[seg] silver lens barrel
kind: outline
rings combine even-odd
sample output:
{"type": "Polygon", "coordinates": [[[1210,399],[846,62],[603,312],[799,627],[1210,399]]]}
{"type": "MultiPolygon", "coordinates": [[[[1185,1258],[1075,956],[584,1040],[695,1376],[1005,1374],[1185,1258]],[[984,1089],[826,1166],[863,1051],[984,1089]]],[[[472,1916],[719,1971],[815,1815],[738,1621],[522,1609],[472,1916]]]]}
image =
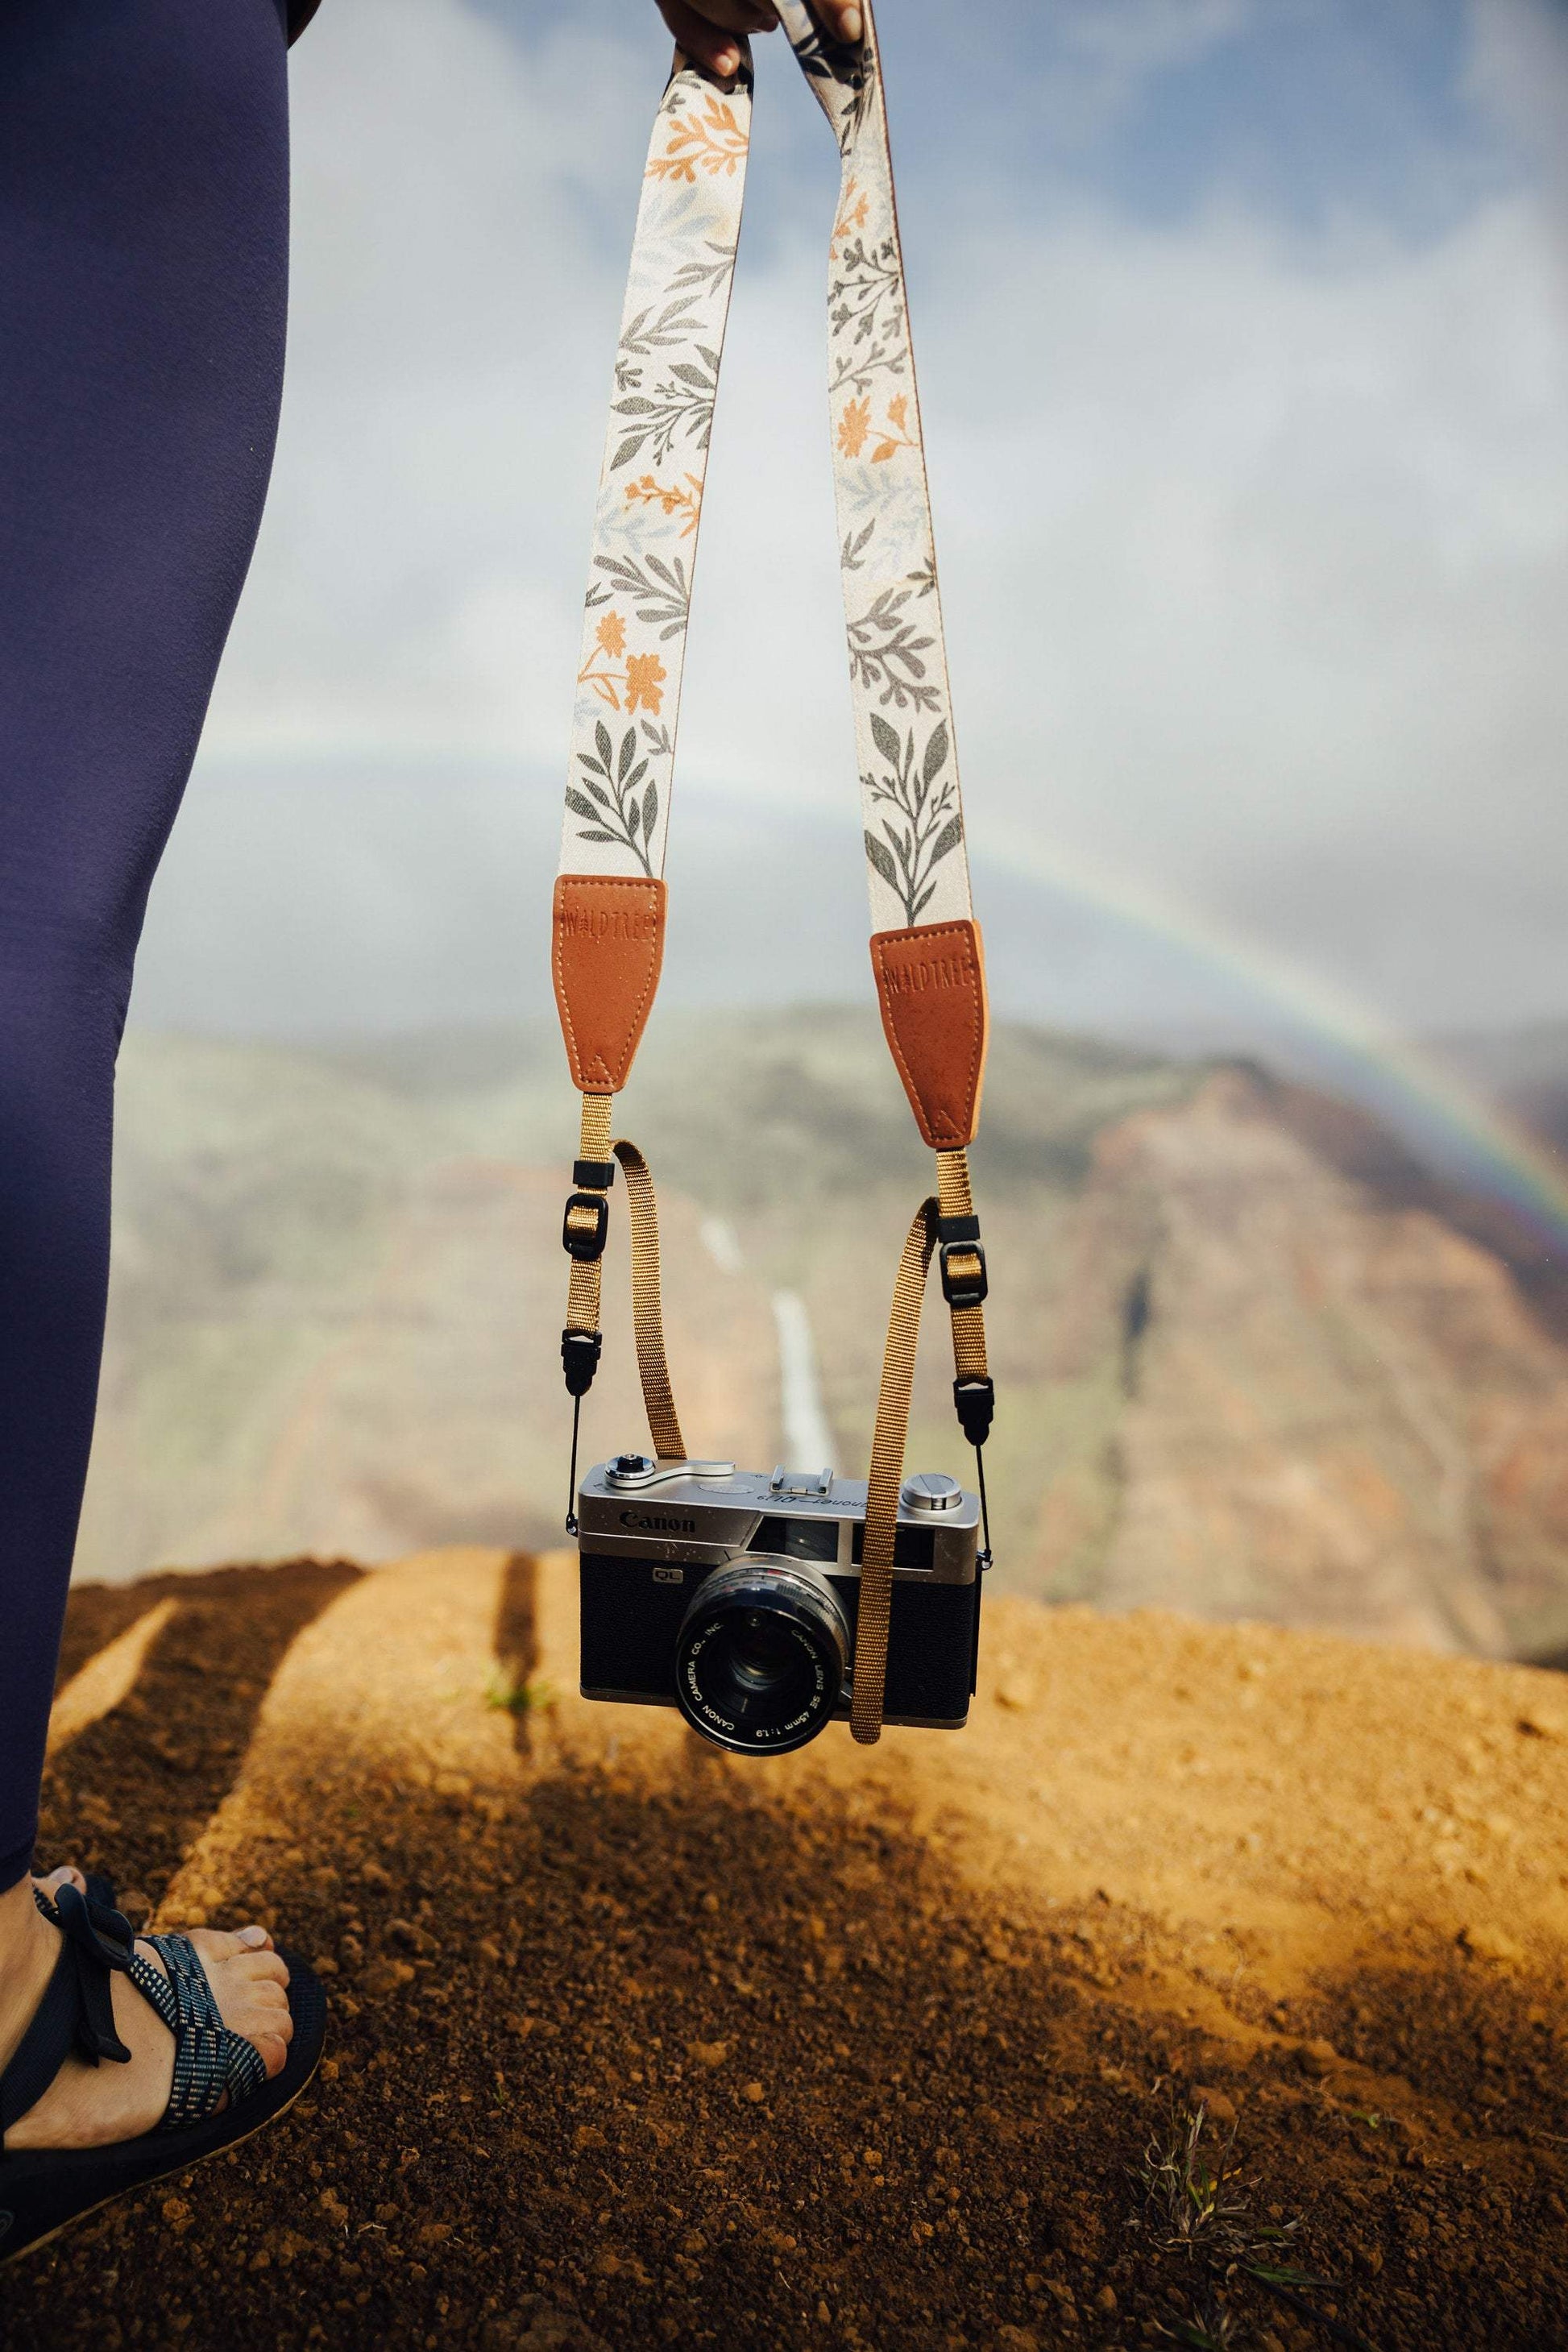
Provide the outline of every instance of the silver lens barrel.
{"type": "Polygon", "coordinates": [[[797,1560],[770,1554],[752,1554],[704,1580],[694,1595],[680,1629],[676,1649],[676,1696],[683,1716],[702,1737],[736,1753],[785,1753],[810,1741],[831,1717],[844,1692],[852,1645],[846,1614],[827,1578],[797,1560]]]}

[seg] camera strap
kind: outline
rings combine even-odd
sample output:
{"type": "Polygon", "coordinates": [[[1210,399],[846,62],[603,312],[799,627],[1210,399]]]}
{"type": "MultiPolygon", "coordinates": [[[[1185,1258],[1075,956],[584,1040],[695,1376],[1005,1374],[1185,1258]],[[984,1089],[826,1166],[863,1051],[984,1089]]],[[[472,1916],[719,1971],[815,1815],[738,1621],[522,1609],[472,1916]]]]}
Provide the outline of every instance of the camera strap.
{"type": "MultiPolygon", "coordinates": [[[[978,1125],[988,1021],[981,937],[973,915],[929,500],[876,30],[868,4],[859,44],[826,43],[803,0],[776,0],[788,40],[840,146],[842,184],[829,249],[828,383],[837,509],[870,907],[872,962],[885,1033],[921,1135],[936,1154],[937,1192],[914,1219],[899,1269],[873,1438],[854,1673],[852,1730],[865,1743],[879,1737],[896,1528],[921,1295],[935,1254],[953,1329],[955,1410],[981,1468],[994,1406],[982,1308],[988,1280],[965,1155],[978,1125]]],[[[677,53],[648,146],[621,328],[596,511],[552,922],[552,974],[568,1059],[583,1099],[581,1141],[563,1233],[572,1264],[562,1360],[574,1405],[573,1503],[580,1409],[600,1359],[600,1276],[616,1165],[625,1171],[630,1212],[635,1333],[651,1433],[660,1459],[686,1459],[664,1356],[656,1207],[647,1165],[634,1145],[611,1139],[613,1097],[626,1083],[656,993],[662,957],[676,729],[706,466],[741,222],[752,113],[752,62],[743,39],[740,71],[721,87],[677,53]]]]}

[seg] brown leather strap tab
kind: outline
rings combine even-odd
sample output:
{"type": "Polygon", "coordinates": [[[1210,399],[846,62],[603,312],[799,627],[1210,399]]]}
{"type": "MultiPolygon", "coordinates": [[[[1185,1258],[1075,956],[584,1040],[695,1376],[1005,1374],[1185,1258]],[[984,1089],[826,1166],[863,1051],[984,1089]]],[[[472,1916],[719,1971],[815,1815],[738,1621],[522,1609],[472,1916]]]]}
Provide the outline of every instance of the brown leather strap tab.
{"type": "Polygon", "coordinates": [[[554,887],[552,966],[554,988],[569,1061],[575,1084],[584,1093],[616,1092],[625,1085],[654,998],[661,967],[667,887],[661,879],[563,874],[554,887]]]}
{"type": "Polygon", "coordinates": [[[923,1138],[937,1151],[960,1150],[973,1140],[977,1129],[988,1032],[988,1007],[979,926],[971,919],[873,934],[870,943],[885,1033],[923,1138]]]}

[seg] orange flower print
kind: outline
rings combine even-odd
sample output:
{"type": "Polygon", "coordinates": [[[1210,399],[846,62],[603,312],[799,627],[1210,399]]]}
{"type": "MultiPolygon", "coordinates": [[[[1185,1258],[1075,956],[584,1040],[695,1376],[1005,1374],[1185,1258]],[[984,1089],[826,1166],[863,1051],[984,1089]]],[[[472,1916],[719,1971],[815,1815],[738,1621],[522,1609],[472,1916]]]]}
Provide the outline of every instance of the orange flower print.
{"type": "Polygon", "coordinates": [[[832,232],[829,252],[830,259],[837,258],[838,247],[855,228],[865,228],[868,215],[868,201],[865,193],[859,190],[856,180],[852,176],[845,190],[838,215],[832,232]]]}
{"type": "Polygon", "coordinates": [[[899,448],[915,449],[918,444],[907,436],[907,396],[900,394],[887,403],[887,421],[881,429],[883,436],[873,451],[871,460],[873,464],[882,463],[892,457],[899,448]]]}
{"type": "Polygon", "coordinates": [[[626,627],[621,616],[612,609],[599,619],[595,631],[595,643],[587,662],[578,675],[578,684],[587,683],[608,709],[621,709],[619,688],[625,682],[625,673],[600,666],[623,655],[626,645],[626,627]]]}
{"type": "Polygon", "coordinates": [[[840,419],[837,434],[838,446],[844,456],[851,459],[858,456],[868,436],[869,426],[869,399],[851,399],[846,404],[840,419]]]}
{"type": "Polygon", "coordinates": [[[647,176],[694,185],[699,167],[713,177],[721,173],[731,177],[747,151],[747,136],[730,104],[711,96],[703,113],[682,112],[672,115],[673,131],[663,154],[649,161],[647,176]]]}
{"type": "Polygon", "coordinates": [[[691,537],[697,530],[700,514],[702,487],[698,477],[688,472],[684,486],[660,485],[651,473],[626,486],[626,496],[628,504],[659,504],[667,519],[679,512],[684,516],[680,537],[691,537]]]}
{"type": "Polygon", "coordinates": [[[661,688],[668,673],[656,654],[629,656],[626,669],[626,709],[630,713],[643,707],[655,716],[658,714],[661,703],[661,688]]]}

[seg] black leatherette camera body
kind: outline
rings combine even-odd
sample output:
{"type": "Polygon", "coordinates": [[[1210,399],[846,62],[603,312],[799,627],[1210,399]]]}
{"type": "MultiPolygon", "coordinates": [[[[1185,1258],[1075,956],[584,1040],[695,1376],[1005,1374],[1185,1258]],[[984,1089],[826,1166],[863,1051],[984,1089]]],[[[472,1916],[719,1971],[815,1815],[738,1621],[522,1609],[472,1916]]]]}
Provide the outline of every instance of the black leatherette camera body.
{"type": "MultiPolygon", "coordinates": [[[[675,1706],[677,1639],[697,1591],[716,1571],[748,1559],[814,1569],[831,1588],[855,1636],[866,1490],[864,1481],[735,1471],[727,1465],[661,1474],[628,1488],[611,1462],[598,1465],[583,1480],[578,1498],[581,1610],[581,1688],[589,1699],[675,1706]]],[[[901,1507],[897,1530],[883,1717],[887,1723],[962,1728],[974,1685],[981,1585],[977,1563],[979,1511],[975,1497],[964,1494],[938,1517],[901,1507]]],[[[847,1684],[834,1713],[848,1714],[847,1684]]]]}

